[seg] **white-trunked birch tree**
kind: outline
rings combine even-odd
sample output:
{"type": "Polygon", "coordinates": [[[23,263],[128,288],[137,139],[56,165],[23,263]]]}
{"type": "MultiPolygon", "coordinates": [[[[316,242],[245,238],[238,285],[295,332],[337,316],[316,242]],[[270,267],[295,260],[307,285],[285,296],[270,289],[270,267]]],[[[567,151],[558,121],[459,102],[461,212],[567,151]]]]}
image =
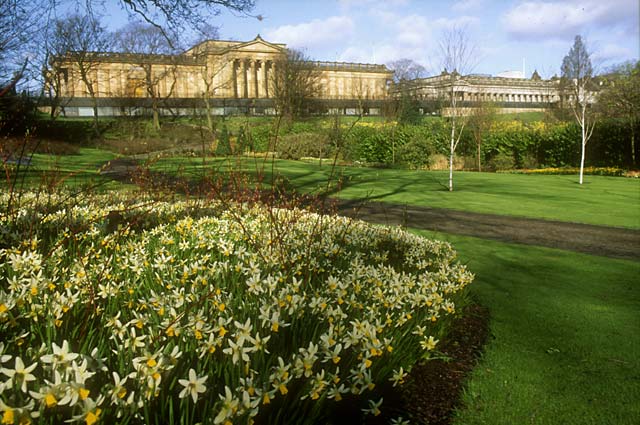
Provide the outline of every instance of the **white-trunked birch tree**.
{"type": "Polygon", "coordinates": [[[568,54],[564,57],[561,69],[563,90],[569,99],[568,103],[575,118],[581,129],[581,154],[579,178],[579,183],[583,184],[584,167],[586,146],[593,132],[597,118],[595,111],[591,106],[594,102],[594,91],[592,90],[594,73],[591,59],[592,55],[588,50],[580,35],[575,36],[574,43],[568,54]]]}
{"type": "Polygon", "coordinates": [[[455,153],[468,118],[464,108],[464,93],[457,90],[459,81],[462,75],[468,74],[476,65],[477,57],[475,45],[471,43],[465,27],[453,27],[443,33],[440,42],[441,63],[445,71],[442,75],[448,80],[443,81],[448,92],[443,103],[443,116],[445,106],[449,117],[450,133],[449,166],[449,191],[453,191],[453,173],[455,153]],[[451,70],[450,74],[445,70],[451,70]]]}

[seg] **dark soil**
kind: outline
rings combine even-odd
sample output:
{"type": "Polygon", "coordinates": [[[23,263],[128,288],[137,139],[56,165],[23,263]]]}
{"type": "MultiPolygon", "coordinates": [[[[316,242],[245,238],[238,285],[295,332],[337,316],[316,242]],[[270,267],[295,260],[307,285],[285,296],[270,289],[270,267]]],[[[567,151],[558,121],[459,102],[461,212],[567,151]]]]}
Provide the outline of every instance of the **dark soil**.
{"type": "Polygon", "coordinates": [[[417,365],[412,369],[408,380],[401,388],[401,398],[403,406],[412,419],[412,423],[443,425],[450,423],[454,409],[460,406],[460,397],[467,377],[474,367],[489,336],[489,311],[484,307],[477,305],[469,305],[454,323],[445,340],[441,341],[438,347],[443,359],[433,359],[417,365]]]}
{"type": "Polygon", "coordinates": [[[440,341],[437,347],[438,352],[432,359],[418,363],[411,370],[404,384],[395,388],[390,385],[376,390],[377,394],[374,398],[384,397],[380,408],[381,414],[377,417],[369,415],[363,417],[360,404],[355,396],[345,397],[338,405],[337,411],[332,414],[327,423],[332,425],[349,424],[382,425],[400,417],[412,424],[446,425],[451,423],[455,409],[461,406],[461,396],[466,380],[473,369],[482,353],[483,347],[489,336],[489,313],[487,309],[474,303],[466,307],[461,314],[453,323],[445,338],[440,341]]]}

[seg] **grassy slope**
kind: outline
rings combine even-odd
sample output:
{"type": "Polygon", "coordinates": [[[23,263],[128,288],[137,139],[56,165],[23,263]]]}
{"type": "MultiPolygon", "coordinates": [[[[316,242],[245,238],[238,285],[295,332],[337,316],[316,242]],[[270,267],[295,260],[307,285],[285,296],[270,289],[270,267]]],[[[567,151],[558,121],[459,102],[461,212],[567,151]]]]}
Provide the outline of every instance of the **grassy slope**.
{"type": "MultiPolygon", "coordinates": [[[[448,171],[421,171],[345,167],[337,170],[343,180],[342,190],[334,195],[344,198],[367,198],[371,200],[488,213],[540,218],[555,220],[635,228],[640,228],[640,180],[615,177],[586,176],[584,185],[577,184],[577,176],[550,176],[459,172],[454,173],[454,193],[447,192],[448,171]]],[[[276,164],[277,172],[288,178],[291,185],[304,192],[317,192],[325,188],[332,167],[325,164],[321,167],[316,163],[277,160],[276,164]]],[[[182,166],[185,174],[202,175],[194,171],[203,165],[200,158],[164,158],[157,166],[159,170],[170,171],[182,166]]],[[[255,170],[254,159],[243,159],[248,170],[255,170]]],[[[220,162],[209,161],[211,168],[220,168],[220,162]]],[[[269,160],[263,170],[267,175],[272,167],[269,160]]]]}
{"type": "Polygon", "coordinates": [[[493,337],[488,344],[483,358],[470,379],[464,398],[465,407],[457,415],[456,424],[640,424],[640,332],[640,289],[637,278],[640,274],[640,263],[610,259],[543,248],[507,244],[467,237],[459,237],[439,233],[419,232],[424,235],[452,241],[460,257],[477,276],[471,290],[481,303],[491,309],[491,332],[493,337]]]}
{"type": "MultiPolygon", "coordinates": [[[[110,183],[110,179],[100,176],[98,173],[100,166],[116,157],[112,152],[93,148],[80,148],[78,154],[73,155],[60,155],[60,156],[36,153],[31,156],[31,164],[27,167],[22,166],[17,179],[17,186],[34,187],[44,184],[49,185],[62,184],[70,186],[75,186],[94,183],[102,185],[110,183]]],[[[7,187],[6,177],[0,182],[0,186],[7,187]]]]}

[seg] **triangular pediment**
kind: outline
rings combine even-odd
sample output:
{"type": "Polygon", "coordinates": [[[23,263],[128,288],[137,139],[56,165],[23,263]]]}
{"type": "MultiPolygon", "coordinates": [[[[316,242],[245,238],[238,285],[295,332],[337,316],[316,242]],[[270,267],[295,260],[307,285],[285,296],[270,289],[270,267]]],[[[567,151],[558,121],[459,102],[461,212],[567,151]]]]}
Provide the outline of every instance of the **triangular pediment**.
{"type": "Polygon", "coordinates": [[[222,54],[233,51],[236,52],[256,52],[276,54],[286,52],[286,44],[281,44],[271,43],[264,40],[258,35],[255,39],[245,42],[232,41],[214,40],[207,40],[191,48],[184,53],[187,54],[199,54],[203,53],[216,54],[222,54]]]}
{"type": "Polygon", "coordinates": [[[276,44],[268,42],[264,40],[258,35],[255,39],[247,42],[238,44],[229,48],[228,50],[238,51],[243,52],[250,52],[273,53],[282,53],[286,50],[286,46],[283,44],[276,44]]]}

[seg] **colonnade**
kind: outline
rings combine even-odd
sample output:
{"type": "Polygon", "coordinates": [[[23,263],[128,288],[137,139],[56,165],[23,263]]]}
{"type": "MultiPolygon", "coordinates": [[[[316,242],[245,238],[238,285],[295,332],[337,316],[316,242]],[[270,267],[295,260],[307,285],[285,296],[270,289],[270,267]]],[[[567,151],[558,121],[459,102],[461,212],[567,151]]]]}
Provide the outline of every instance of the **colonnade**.
{"type": "Polygon", "coordinates": [[[234,59],[232,69],[232,78],[233,94],[235,98],[268,98],[273,97],[271,82],[276,71],[276,63],[271,60],[258,60],[246,58],[248,59],[234,59]]]}
{"type": "MultiPolygon", "coordinates": [[[[548,103],[557,101],[563,97],[558,94],[542,94],[520,93],[506,93],[482,92],[456,91],[455,95],[457,100],[462,101],[485,101],[500,102],[539,103],[548,103]]],[[[425,99],[434,96],[433,94],[428,95],[422,94],[420,98],[425,99]]],[[[566,96],[568,101],[570,96],[566,96]]]]}

